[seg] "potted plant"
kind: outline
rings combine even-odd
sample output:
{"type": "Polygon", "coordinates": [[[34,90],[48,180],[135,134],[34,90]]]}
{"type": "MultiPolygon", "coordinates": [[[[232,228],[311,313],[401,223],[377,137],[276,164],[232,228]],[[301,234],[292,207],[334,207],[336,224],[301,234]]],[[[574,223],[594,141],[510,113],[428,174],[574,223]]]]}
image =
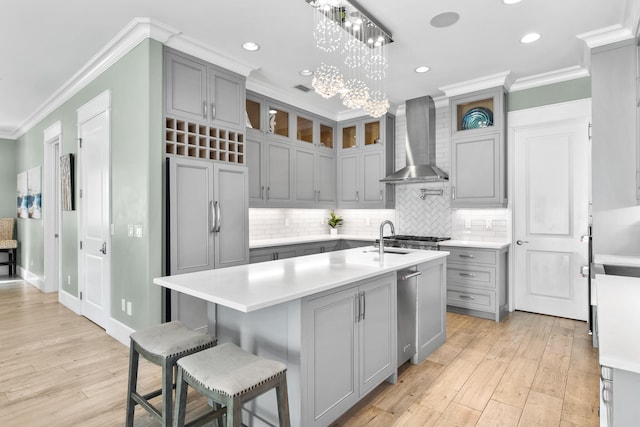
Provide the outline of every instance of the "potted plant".
{"type": "Polygon", "coordinates": [[[330,216],[327,221],[327,223],[330,227],[330,231],[331,235],[337,235],[337,227],[341,225],[343,221],[344,220],[340,217],[335,215],[336,214],[332,211],[331,210],[330,216]]]}

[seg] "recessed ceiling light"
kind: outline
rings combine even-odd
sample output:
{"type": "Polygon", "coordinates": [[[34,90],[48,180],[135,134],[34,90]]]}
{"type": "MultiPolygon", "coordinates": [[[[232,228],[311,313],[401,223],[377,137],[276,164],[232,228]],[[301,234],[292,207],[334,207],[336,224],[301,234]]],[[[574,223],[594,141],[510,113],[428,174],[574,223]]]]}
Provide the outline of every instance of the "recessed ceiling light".
{"type": "Polygon", "coordinates": [[[242,46],[243,48],[248,51],[256,51],[260,49],[260,46],[257,44],[253,42],[246,42],[242,44],[242,46]]]}
{"type": "Polygon", "coordinates": [[[434,27],[438,28],[442,28],[451,26],[456,23],[460,19],[460,15],[454,12],[445,12],[435,16],[431,19],[430,24],[434,27]]]}
{"type": "Polygon", "coordinates": [[[522,37],[520,41],[525,44],[532,43],[540,39],[541,37],[542,36],[538,33],[529,33],[522,37]]]}
{"type": "Polygon", "coordinates": [[[503,3],[507,5],[519,3],[522,0],[503,0],[503,3]]]}
{"type": "Polygon", "coordinates": [[[430,69],[430,67],[426,66],[420,66],[415,69],[416,74],[417,73],[425,73],[429,71],[430,69]]]}
{"type": "Polygon", "coordinates": [[[303,76],[310,76],[314,74],[315,73],[311,70],[307,69],[304,69],[299,71],[299,74],[303,76]]]}

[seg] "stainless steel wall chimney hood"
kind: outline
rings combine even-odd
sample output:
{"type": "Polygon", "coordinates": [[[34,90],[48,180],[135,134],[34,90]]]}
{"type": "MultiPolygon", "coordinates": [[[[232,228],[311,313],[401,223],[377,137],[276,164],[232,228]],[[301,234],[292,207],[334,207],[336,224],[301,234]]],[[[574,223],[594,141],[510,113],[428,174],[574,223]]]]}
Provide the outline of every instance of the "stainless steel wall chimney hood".
{"type": "Polygon", "coordinates": [[[406,100],[406,126],[407,130],[406,161],[406,166],[379,181],[394,184],[444,181],[448,179],[448,175],[435,165],[435,105],[433,99],[429,96],[406,100]]]}

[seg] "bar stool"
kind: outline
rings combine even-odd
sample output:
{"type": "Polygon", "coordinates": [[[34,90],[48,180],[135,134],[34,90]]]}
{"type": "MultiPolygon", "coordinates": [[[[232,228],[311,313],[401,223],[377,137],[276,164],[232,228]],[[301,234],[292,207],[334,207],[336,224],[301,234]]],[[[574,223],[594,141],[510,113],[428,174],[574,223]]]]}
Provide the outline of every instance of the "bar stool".
{"type": "Polygon", "coordinates": [[[165,426],[170,426],[172,421],[173,402],[172,398],[174,383],[174,370],[177,360],[183,357],[211,347],[216,343],[209,335],[191,330],[178,321],[172,321],[167,323],[154,326],[145,330],[135,332],[130,335],[130,356],[127,407],[126,426],[133,426],[134,413],[136,404],[140,405],[165,426]],[[137,391],[138,364],[140,355],[152,363],[162,367],[162,388],[141,396],[137,391]],[[158,395],[162,394],[162,408],[161,412],[148,401],[158,395]]]}
{"type": "Polygon", "coordinates": [[[285,364],[259,357],[245,351],[231,343],[226,343],[180,359],[177,363],[178,367],[176,386],[176,395],[174,427],[184,427],[188,386],[190,386],[212,401],[223,406],[220,410],[212,412],[190,423],[189,425],[198,424],[204,419],[227,414],[227,427],[240,427],[242,419],[241,412],[243,403],[256,397],[273,388],[276,388],[279,422],[280,427],[290,427],[285,364]]]}

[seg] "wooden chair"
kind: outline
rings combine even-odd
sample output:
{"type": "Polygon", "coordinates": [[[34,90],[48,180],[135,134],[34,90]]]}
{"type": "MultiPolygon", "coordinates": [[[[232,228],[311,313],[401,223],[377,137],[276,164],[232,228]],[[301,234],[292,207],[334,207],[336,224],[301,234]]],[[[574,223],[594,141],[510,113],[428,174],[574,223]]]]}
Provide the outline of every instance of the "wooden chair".
{"type": "Polygon", "coordinates": [[[280,427],[290,427],[290,422],[286,378],[286,365],[280,362],[265,359],[247,352],[232,343],[225,343],[180,359],[177,363],[178,367],[176,386],[176,395],[174,427],[185,427],[186,399],[189,385],[215,403],[215,407],[222,405],[222,409],[215,410],[193,421],[188,425],[200,425],[214,417],[218,417],[218,423],[226,413],[226,427],[238,427],[242,425],[241,405],[275,387],[280,427]]]}
{"type": "Polygon", "coordinates": [[[4,262],[0,262],[0,265],[9,265],[9,276],[16,276],[16,258],[17,240],[14,239],[15,218],[0,218],[0,252],[8,252],[8,261],[4,262]]]}

